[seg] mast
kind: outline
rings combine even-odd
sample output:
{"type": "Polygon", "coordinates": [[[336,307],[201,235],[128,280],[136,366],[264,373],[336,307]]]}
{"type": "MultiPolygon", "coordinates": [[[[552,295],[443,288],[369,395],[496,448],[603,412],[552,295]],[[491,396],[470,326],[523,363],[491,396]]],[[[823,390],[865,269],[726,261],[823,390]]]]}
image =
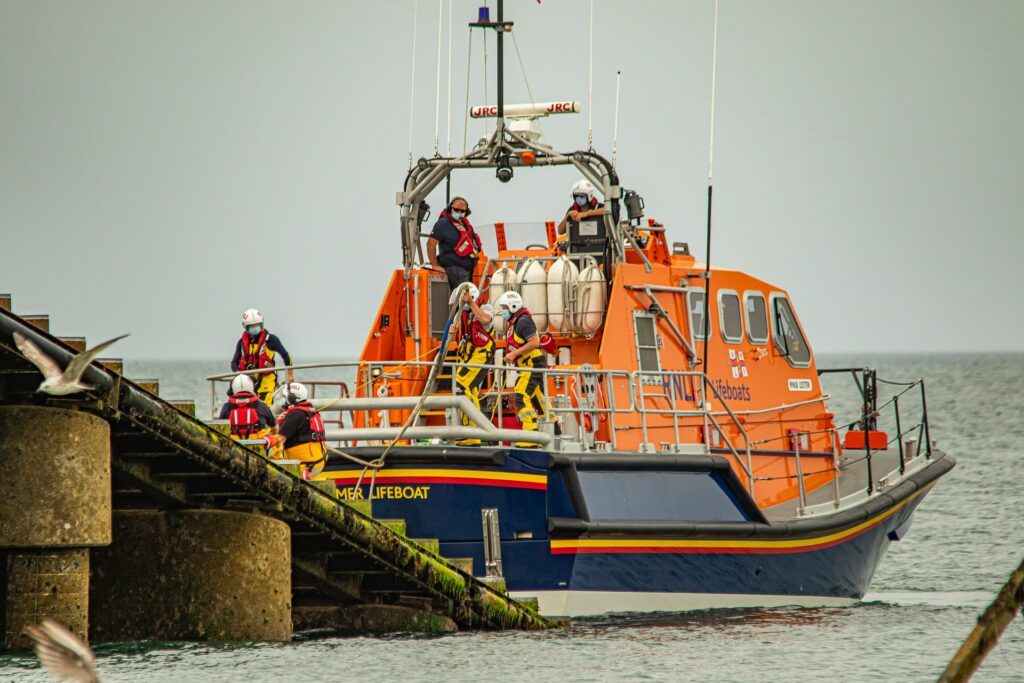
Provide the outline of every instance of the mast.
{"type": "Polygon", "coordinates": [[[497,25],[496,29],[497,33],[497,125],[499,133],[499,139],[501,139],[504,127],[504,105],[503,84],[504,58],[503,41],[505,28],[503,8],[504,4],[503,0],[497,0],[497,25]]]}

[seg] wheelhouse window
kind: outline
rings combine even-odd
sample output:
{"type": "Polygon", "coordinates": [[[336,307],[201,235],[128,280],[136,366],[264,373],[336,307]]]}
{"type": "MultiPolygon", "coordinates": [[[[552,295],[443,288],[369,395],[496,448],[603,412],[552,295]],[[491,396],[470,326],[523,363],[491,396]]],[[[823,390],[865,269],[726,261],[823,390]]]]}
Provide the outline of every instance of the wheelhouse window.
{"type": "Polygon", "coordinates": [[[707,327],[704,320],[704,291],[692,290],[687,293],[687,302],[690,319],[690,328],[693,343],[694,342],[707,340],[707,327]]]}
{"type": "Polygon", "coordinates": [[[738,343],[742,341],[743,333],[740,299],[738,293],[723,290],[718,293],[720,330],[723,338],[727,343],[738,343]]]}
{"type": "Polygon", "coordinates": [[[783,296],[772,296],[772,302],[774,325],[774,336],[775,342],[780,351],[794,367],[806,367],[810,365],[811,353],[788,300],[783,296]]]}
{"type": "Polygon", "coordinates": [[[746,326],[749,341],[754,344],[766,344],[769,336],[766,304],[764,297],[761,293],[755,293],[747,292],[745,296],[746,326]]]}
{"type": "Polygon", "coordinates": [[[661,372],[658,337],[656,327],[656,317],[651,313],[644,311],[634,311],[634,328],[638,359],[638,367],[641,372],[661,372]]]}

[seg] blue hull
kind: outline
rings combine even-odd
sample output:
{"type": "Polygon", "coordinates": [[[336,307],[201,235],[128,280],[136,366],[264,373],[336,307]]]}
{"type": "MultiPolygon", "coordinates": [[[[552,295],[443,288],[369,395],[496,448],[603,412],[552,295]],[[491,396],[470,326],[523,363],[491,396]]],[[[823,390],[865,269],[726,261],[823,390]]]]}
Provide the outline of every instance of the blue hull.
{"type": "MultiPolygon", "coordinates": [[[[953,458],[944,455],[906,481],[859,507],[829,517],[768,524],[721,457],[565,456],[511,449],[481,452],[476,449],[406,450],[377,477],[373,493],[374,517],[404,519],[411,538],[438,538],[443,557],[472,558],[475,575],[485,574],[481,509],[498,509],[503,573],[512,595],[540,595],[542,612],[570,616],[617,611],[641,611],[715,607],[845,604],[862,598],[890,541],[904,534],[914,511],[932,484],[954,466],[953,458]]],[[[344,498],[365,498],[371,494],[368,481],[355,488],[360,472],[338,463],[321,476],[335,479],[344,498]]]]}

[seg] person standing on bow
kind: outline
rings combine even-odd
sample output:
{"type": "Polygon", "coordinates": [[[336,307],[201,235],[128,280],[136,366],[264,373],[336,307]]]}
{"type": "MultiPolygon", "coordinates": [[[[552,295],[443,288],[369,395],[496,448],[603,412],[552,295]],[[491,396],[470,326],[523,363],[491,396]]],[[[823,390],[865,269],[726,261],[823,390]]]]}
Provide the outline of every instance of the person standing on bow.
{"type": "MultiPolygon", "coordinates": [[[[506,320],[506,349],[503,361],[520,368],[514,388],[514,398],[518,417],[525,431],[537,431],[540,419],[548,417],[544,392],[544,373],[534,371],[546,368],[546,359],[541,347],[541,339],[536,325],[529,311],[524,307],[521,295],[513,291],[506,291],[495,301],[495,312],[506,320]]],[[[526,448],[537,447],[538,443],[516,442],[516,446],[526,448]]]]}
{"type": "Polygon", "coordinates": [[[283,440],[283,458],[298,461],[302,464],[304,478],[311,479],[323,469],[327,459],[326,438],[325,428],[319,412],[312,405],[308,399],[308,391],[302,383],[289,382],[283,388],[286,409],[278,419],[278,434],[283,440]]]}
{"type": "MultiPolygon", "coordinates": [[[[469,282],[462,287],[460,316],[457,320],[458,358],[460,365],[455,374],[456,383],[477,409],[481,409],[480,394],[489,371],[479,366],[492,364],[494,354],[493,321],[493,307],[489,304],[480,305],[477,301],[479,290],[469,282]]],[[[479,445],[481,441],[477,438],[468,438],[457,441],[458,445],[469,446],[479,445]]],[[[476,426],[467,416],[462,415],[462,425],[471,427],[476,426]]]]}
{"type": "MultiPolygon", "coordinates": [[[[280,353],[285,365],[291,365],[291,357],[277,336],[269,333],[264,327],[262,314],[257,309],[249,309],[244,312],[242,319],[243,333],[237,344],[231,364],[232,371],[238,372],[258,369],[273,368],[276,364],[275,356],[280,353]]],[[[272,403],[277,380],[275,372],[257,373],[253,378],[256,385],[256,393],[269,407],[272,403]]],[[[291,381],[292,373],[288,370],[288,381],[291,381]]]]}
{"type": "Polygon", "coordinates": [[[482,254],[482,243],[467,219],[471,212],[467,201],[461,197],[455,197],[441,213],[431,232],[427,242],[427,255],[432,267],[436,270],[445,272],[452,292],[461,284],[471,281],[478,254],[482,254]]]}

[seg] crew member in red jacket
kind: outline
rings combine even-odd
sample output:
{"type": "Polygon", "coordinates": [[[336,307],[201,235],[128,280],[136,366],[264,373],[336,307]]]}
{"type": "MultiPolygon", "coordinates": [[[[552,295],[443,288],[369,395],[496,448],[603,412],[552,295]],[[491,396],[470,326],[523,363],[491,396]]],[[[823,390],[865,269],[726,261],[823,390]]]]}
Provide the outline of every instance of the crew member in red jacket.
{"type": "Polygon", "coordinates": [[[469,222],[470,209],[467,201],[461,197],[455,197],[441,213],[427,241],[427,255],[432,267],[436,270],[445,272],[452,292],[462,283],[471,281],[478,254],[483,253],[480,239],[469,222]]]}

